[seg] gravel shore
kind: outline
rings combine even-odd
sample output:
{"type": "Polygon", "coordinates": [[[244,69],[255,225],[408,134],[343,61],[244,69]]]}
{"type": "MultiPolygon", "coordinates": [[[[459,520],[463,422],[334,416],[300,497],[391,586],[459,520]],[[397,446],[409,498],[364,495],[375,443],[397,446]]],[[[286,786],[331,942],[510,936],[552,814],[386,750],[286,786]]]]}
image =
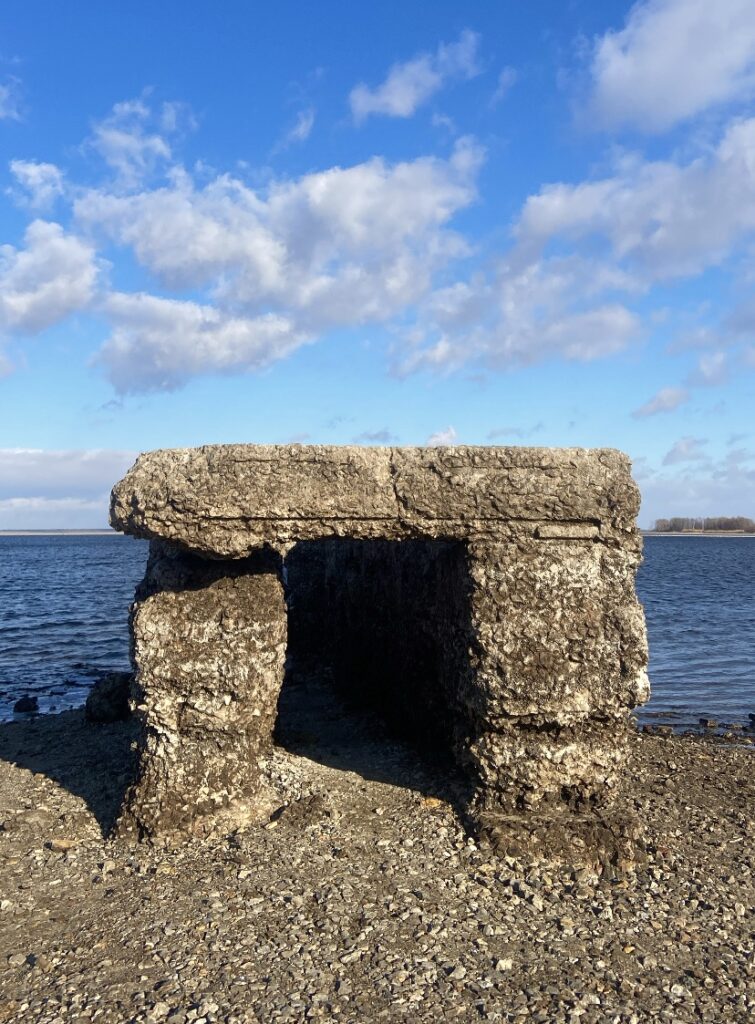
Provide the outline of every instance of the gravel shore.
{"type": "Polygon", "coordinates": [[[648,862],[629,875],[598,878],[589,871],[529,866],[497,856],[467,835],[454,808],[454,781],[382,733],[379,724],[355,718],[320,691],[291,695],[309,714],[284,721],[270,763],[272,811],[263,822],[216,840],[194,840],[173,849],[103,840],[127,780],[132,724],[92,725],[78,711],[0,726],[0,1021],[66,1024],[73,1022],[273,1022],[516,1021],[636,1024],[640,1022],[749,1021],[755,1015],[754,907],[755,763],[750,749],[699,737],[637,736],[629,769],[630,799],[646,828],[648,862]]]}

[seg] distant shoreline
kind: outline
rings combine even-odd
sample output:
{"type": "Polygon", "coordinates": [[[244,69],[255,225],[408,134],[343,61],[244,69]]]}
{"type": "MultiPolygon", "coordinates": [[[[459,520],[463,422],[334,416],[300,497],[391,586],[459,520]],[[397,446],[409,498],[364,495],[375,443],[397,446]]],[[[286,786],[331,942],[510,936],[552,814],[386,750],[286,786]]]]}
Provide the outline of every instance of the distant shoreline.
{"type": "Polygon", "coordinates": [[[0,537],[46,536],[124,536],[124,535],[109,528],[101,529],[72,529],[8,530],[0,530],[0,537]]]}
{"type": "Polygon", "coordinates": [[[658,532],[650,530],[642,530],[641,532],[644,537],[696,537],[735,538],[755,539],[755,533],[746,533],[742,531],[698,531],[658,532]]]}
{"type": "MultiPolygon", "coordinates": [[[[0,537],[86,536],[127,536],[121,532],[108,528],[100,529],[67,529],[13,530],[0,530],[0,537]]],[[[747,533],[735,531],[700,531],[658,532],[651,530],[641,530],[642,537],[685,537],[748,538],[755,539],[755,533],[747,533]]]]}

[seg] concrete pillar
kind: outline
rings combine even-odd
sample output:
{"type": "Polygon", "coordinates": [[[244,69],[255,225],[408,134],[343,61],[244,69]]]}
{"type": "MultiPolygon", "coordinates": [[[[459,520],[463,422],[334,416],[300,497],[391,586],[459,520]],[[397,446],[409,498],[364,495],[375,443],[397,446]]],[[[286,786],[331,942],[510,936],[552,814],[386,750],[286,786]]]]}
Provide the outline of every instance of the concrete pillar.
{"type": "Polygon", "coordinates": [[[116,830],[121,834],[155,835],[216,829],[226,820],[236,825],[252,815],[260,784],[259,759],[270,749],[278,696],[283,679],[286,644],[286,613],[283,590],[275,560],[265,553],[233,562],[213,561],[194,556],[160,542],[153,542],[145,580],[140,586],[132,612],[133,654],[135,669],[134,706],[143,723],[136,780],[129,792],[116,830]]]}

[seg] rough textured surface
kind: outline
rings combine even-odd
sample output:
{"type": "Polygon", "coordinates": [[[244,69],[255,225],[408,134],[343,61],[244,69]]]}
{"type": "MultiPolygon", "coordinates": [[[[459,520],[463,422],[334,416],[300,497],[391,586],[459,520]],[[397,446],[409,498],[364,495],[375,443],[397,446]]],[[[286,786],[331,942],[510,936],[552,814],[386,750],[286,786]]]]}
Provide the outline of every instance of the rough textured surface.
{"type": "Polygon", "coordinates": [[[85,712],[88,721],[104,723],[123,720],[129,716],[129,703],[132,674],[125,672],[110,672],[96,680],[86,699],[85,712]]]}
{"type": "Polygon", "coordinates": [[[279,741],[267,764],[280,796],[270,820],[234,832],[170,847],[103,840],[99,825],[115,812],[134,722],[89,725],[80,711],[0,726],[0,832],[0,1020],[9,1024],[156,1024],[192,1024],[302,1024],[307,1020],[351,1024],[477,1024],[481,1022],[559,1024],[744,1024],[755,1015],[755,974],[752,928],[755,905],[755,776],[751,751],[694,738],[636,736],[630,748],[625,798],[647,824],[647,861],[632,875],[527,865],[470,839],[456,811],[447,773],[431,774],[409,748],[391,742],[376,718],[359,725],[321,691],[303,685],[283,694],[279,741]]]}
{"type": "Polygon", "coordinates": [[[136,676],[134,708],[143,725],[139,750],[139,775],[130,790],[118,828],[121,833],[135,832],[139,835],[187,831],[200,832],[206,827],[218,827],[230,813],[237,822],[249,815],[260,786],[259,759],[269,750],[285,656],[286,624],[282,585],[270,570],[270,557],[264,553],[228,565],[190,557],[154,543],[132,615],[132,623],[136,676]]]}
{"type": "Polygon", "coordinates": [[[596,528],[604,541],[627,544],[639,548],[634,522],[639,506],[639,491],[631,479],[629,458],[615,450],[555,449],[498,447],[381,448],[312,446],[217,445],[191,449],[161,450],[142,455],[112,493],[111,526],[141,538],[168,540],[213,558],[242,557],[264,544],[282,548],[292,542],[329,536],[372,538],[496,536],[505,522],[515,537],[533,536],[556,520],[555,536],[594,538],[596,528]]]}
{"type": "Polygon", "coordinates": [[[642,544],[635,523],[639,497],[625,455],[610,450],[497,448],[375,449],[301,446],[213,446],[143,455],[112,494],[112,526],[153,541],[151,562],[134,611],[134,653],[144,730],[138,779],[122,824],[148,834],[189,829],[194,819],[211,828],[214,813],[247,807],[261,783],[258,760],[269,745],[282,678],[287,616],[279,580],[284,583],[292,629],[288,644],[288,673],[309,662],[354,699],[381,709],[397,725],[449,757],[468,779],[468,812],[507,848],[515,816],[528,813],[531,835],[544,836],[567,814],[569,828],[594,838],[597,812],[609,859],[622,860],[631,853],[631,828],[608,813],[625,758],[629,710],[648,697],[644,619],[633,589],[642,544]]]}

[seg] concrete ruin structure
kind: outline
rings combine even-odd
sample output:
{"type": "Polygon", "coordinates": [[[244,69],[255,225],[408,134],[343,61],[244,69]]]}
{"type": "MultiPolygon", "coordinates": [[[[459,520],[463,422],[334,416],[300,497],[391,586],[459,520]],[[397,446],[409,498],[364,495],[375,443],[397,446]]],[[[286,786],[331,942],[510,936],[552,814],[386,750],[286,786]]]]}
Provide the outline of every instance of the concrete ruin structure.
{"type": "Polygon", "coordinates": [[[643,611],[635,596],[635,573],[641,558],[641,537],[636,527],[639,497],[627,457],[618,451],[504,447],[369,448],[358,447],[224,445],[146,453],[112,491],[111,524],[117,530],[151,541],[147,571],[132,610],[134,678],[132,701],[142,725],[137,774],[120,817],[120,833],[150,836],[209,831],[219,822],[243,821],[263,782],[259,763],[271,746],[279,692],[293,660],[304,659],[328,669],[336,685],[430,746],[443,746],[469,781],[468,819],[488,835],[511,836],[512,822],[536,844],[542,823],[565,822],[569,835],[628,835],[611,819],[631,731],[630,710],[648,698],[647,649],[643,611]]]}

